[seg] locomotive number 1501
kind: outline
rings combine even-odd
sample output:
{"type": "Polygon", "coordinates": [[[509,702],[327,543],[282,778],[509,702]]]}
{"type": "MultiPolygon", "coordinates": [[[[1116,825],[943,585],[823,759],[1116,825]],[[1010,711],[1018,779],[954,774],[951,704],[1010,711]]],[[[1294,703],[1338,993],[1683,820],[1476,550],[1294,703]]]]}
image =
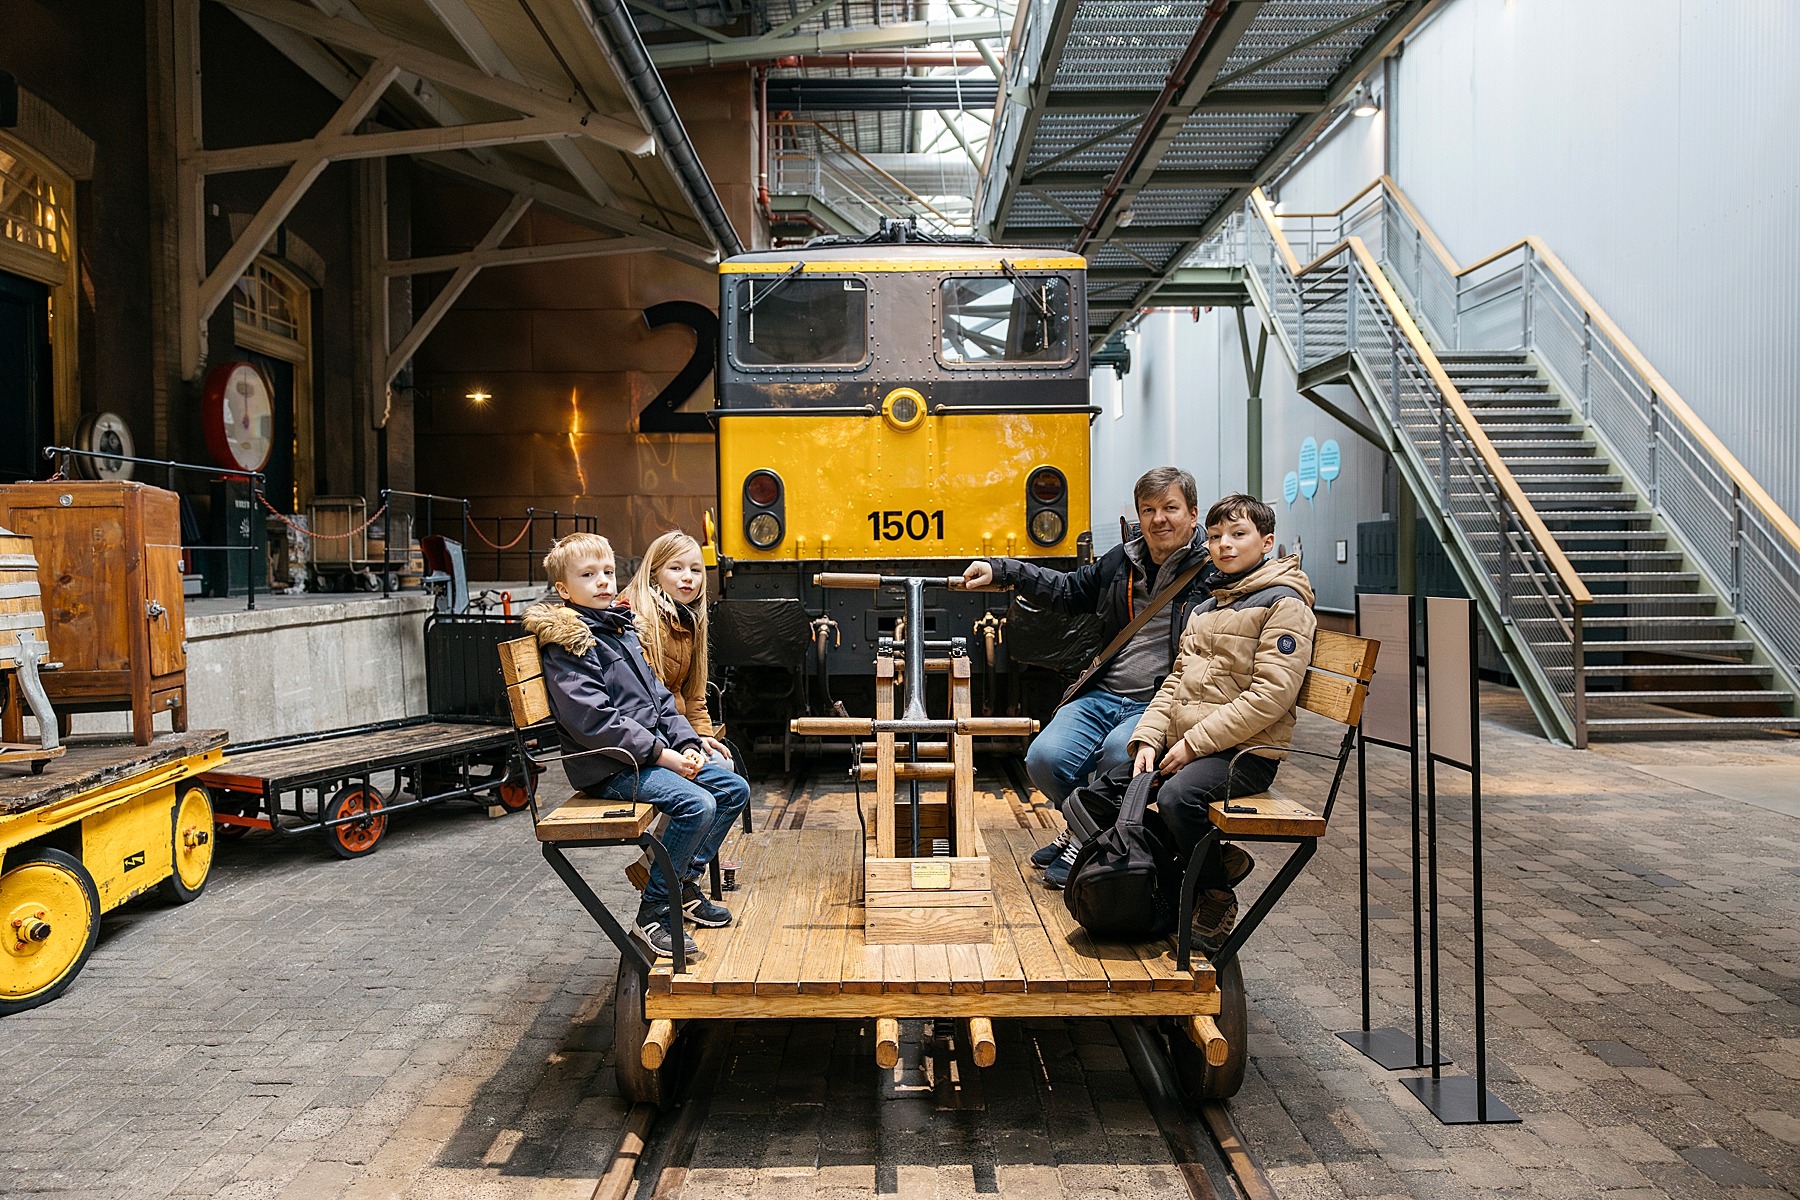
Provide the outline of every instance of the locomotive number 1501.
{"type": "Polygon", "coordinates": [[[907,513],[900,510],[876,510],[869,513],[866,518],[871,522],[872,536],[874,541],[926,540],[931,537],[940,540],[944,537],[944,514],[942,509],[929,512],[915,509],[907,513]]]}

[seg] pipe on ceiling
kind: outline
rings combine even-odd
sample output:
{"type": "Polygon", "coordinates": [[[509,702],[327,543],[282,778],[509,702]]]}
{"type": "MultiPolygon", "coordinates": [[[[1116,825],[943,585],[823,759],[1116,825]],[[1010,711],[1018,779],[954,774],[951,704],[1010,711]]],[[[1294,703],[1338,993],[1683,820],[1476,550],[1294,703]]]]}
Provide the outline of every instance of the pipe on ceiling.
{"type": "Polygon", "coordinates": [[[695,151],[659,73],[649,57],[632,17],[621,0],[587,0],[590,9],[600,22],[616,64],[641,113],[651,125],[675,178],[723,256],[742,254],[745,249],[695,151]]]}
{"type": "MultiPolygon", "coordinates": [[[[980,58],[965,51],[901,50],[850,52],[835,54],[789,55],[756,62],[720,64],[716,65],[704,64],[665,69],[664,74],[680,74],[760,67],[770,69],[885,69],[973,67],[980,63],[980,58]]],[[[1004,53],[998,53],[997,57],[1004,63],[1004,53]]]]}

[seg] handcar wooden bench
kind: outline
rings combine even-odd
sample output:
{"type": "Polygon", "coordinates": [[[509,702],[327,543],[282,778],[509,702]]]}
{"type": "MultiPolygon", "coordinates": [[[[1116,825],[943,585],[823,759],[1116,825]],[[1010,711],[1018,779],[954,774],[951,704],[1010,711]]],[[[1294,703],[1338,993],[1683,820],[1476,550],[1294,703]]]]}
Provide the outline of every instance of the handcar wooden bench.
{"type": "MultiPolygon", "coordinates": [[[[1212,807],[1213,830],[1186,877],[1180,935],[1137,945],[1096,942],[1072,919],[1060,893],[1043,887],[1028,857],[1052,836],[1050,829],[982,828],[974,820],[972,738],[986,733],[1029,734],[1035,722],[968,716],[967,659],[960,639],[928,643],[918,616],[924,586],[959,587],[961,580],[819,575],[821,586],[907,585],[909,617],[897,637],[881,642],[875,717],[799,718],[795,734],[852,739],[859,829],[764,830],[738,837],[734,922],[724,929],[691,929],[700,957],[682,955],[679,909],[671,913],[678,953],[655,961],[627,932],[564,854],[575,847],[642,846],[671,870],[654,828],[654,809],[577,794],[554,811],[533,810],[544,856],[621,952],[615,995],[615,1064],[622,1093],[636,1101],[663,1102],[667,1058],[685,1022],[708,1019],[856,1018],[874,1021],[877,1064],[894,1066],[902,1018],[959,1019],[977,1065],[995,1061],[994,1020],[1044,1016],[1136,1018],[1158,1022],[1186,1093],[1195,1100],[1229,1097],[1239,1089],[1246,1061],[1244,992],[1235,953],[1302,869],[1324,831],[1343,775],[1376,649],[1371,641],[1321,631],[1301,699],[1302,707],[1351,726],[1338,750],[1331,787],[1318,813],[1281,794],[1245,797],[1212,807]],[[1213,959],[1194,953],[1187,934],[1201,861],[1221,837],[1295,844],[1297,848],[1213,959]],[[923,711],[923,677],[948,674],[951,716],[933,719],[923,711]],[[872,812],[864,812],[862,781],[876,784],[872,812]],[[943,782],[942,796],[920,796],[920,782],[943,782]]],[[[535,641],[527,637],[501,646],[502,667],[520,736],[551,719],[535,641]]]]}

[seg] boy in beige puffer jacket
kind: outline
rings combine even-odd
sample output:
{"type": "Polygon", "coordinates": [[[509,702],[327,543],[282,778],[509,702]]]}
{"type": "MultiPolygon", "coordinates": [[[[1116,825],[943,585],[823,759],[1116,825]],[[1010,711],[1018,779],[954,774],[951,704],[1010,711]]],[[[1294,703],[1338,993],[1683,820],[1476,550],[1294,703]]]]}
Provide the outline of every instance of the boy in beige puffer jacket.
{"type": "MultiPolygon", "coordinates": [[[[1248,495],[1231,495],[1215,503],[1205,517],[1208,552],[1226,578],[1215,583],[1212,599],[1195,610],[1184,630],[1172,668],[1131,735],[1132,764],[1100,776],[1084,792],[1097,819],[1116,806],[1132,776],[1155,769],[1160,777],[1155,804],[1186,858],[1209,827],[1208,806],[1218,800],[1265,791],[1272,782],[1295,725],[1297,699],[1311,656],[1316,625],[1313,590],[1296,557],[1273,558],[1275,515],[1271,507],[1248,495]]],[[[1216,948],[1235,922],[1236,904],[1231,888],[1252,870],[1254,860],[1238,847],[1227,846],[1223,858],[1223,877],[1201,881],[1206,890],[1195,911],[1194,929],[1202,942],[1216,948]]]]}

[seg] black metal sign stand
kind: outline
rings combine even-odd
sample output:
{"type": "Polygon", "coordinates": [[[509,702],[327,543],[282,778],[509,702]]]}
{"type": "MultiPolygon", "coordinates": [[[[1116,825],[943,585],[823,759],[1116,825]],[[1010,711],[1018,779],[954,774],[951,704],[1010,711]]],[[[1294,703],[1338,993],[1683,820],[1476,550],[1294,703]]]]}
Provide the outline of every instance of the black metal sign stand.
{"type": "MultiPolygon", "coordinates": [[[[1339,1038],[1388,1070],[1403,1070],[1431,1066],[1425,1035],[1425,1005],[1421,805],[1417,709],[1416,606],[1414,596],[1358,595],[1357,634],[1381,641],[1390,676],[1383,682],[1379,665],[1358,733],[1358,768],[1362,1016],[1361,1029],[1337,1033],[1339,1038]],[[1414,1026],[1411,1033],[1396,1027],[1372,1028],[1368,804],[1365,747],[1371,744],[1408,753],[1412,836],[1412,918],[1414,981],[1414,1026]]],[[[1433,1034],[1431,1045],[1435,1050],[1439,999],[1436,971],[1436,940],[1433,936],[1433,969],[1430,999],[1433,1034]]],[[[1451,1064],[1441,1053],[1435,1056],[1436,1065],[1451,1064]]]]}
{"type": "Polygon", "coordinates": [[[1438,922],[1436,842],[1437,767],[1441,764],[1468,772],[1471,792],[1471,911],[1473,928],[1476,1076],[1443,1076],[1437,1063],[1432,1065],[1430,1075],[1405,1079],[1401,1082],[1444,1124],[1513,1123],[1522,1120],[1516,1111],[1488,1091],[1485,1016],[1485,968],[1481,820],[1480,732],[1475,648],[1476,634],[1474,606],[1469,600],[1433,597],[1426,599],[1427,693],[1426,757],[1431,887],[1431,978],[1433,997],[1432,1045],[1438,1045],[1438,922]]]}

